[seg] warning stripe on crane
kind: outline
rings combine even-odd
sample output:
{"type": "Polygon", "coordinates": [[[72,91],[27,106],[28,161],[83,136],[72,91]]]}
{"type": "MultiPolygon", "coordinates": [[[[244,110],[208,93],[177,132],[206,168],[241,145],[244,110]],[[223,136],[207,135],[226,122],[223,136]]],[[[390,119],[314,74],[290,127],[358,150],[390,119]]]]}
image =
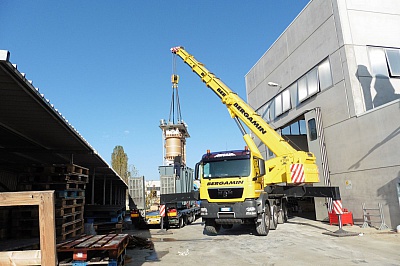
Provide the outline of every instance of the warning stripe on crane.
{"type": "Polygon", "coordinates": [[[304,183],[305,181],[304,168],[303,164],[293,164],[290,166],[291,176],[292,183],[304,183]]]}
{"type": "Polygon", "coordinates": [[[342,201],[340,200],[334,200],[333,203],[333,209],[335,214],[343,214],[342,201]]]}

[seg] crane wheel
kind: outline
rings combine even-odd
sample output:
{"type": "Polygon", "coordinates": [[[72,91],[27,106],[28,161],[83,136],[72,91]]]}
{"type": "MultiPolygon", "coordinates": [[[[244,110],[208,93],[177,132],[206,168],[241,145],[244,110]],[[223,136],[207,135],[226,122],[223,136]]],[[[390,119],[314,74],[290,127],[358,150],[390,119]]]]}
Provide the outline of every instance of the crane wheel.
{"type": "Polygon", "coordinates": [[[267,236],[269,232],[270,226],[270,224],[271,216],[269,204],[264,207],[264,212],[261,214],[259,214],[259,220],[261,221],[256,221],[256,231],[259,236],[267,236]]]}
{"type": "Polygon", "coordinates": [[[288,218],[288,214],[287,205],[286,201],[282,201],[281,205],[281,209],[279,210],[278,221],[279,224],[283,224],[287,222],[288,218]]]}
{"type": "Polygon", "coordinates": [[[271,230],[275,230],[277,228],[278,224],[278,209],[276,205],[274,205],[276,204],[272,205],[271,210],[271,215],[270,228],[271,230]]]}

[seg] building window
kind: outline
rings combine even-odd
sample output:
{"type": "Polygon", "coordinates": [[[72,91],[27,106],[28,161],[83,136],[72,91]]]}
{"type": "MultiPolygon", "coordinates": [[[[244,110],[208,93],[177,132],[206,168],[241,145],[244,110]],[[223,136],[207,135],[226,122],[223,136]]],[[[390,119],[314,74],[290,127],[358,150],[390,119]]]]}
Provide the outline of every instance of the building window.
{"type": "Polygon", "coordinates": [[[309,120],[308,121],[308,128],[310,141],[316,140],[317,138],[316,122],[314,118],[313,118],[309,120]]]}
{"type": "Polygon", "coordinates": [[[368,52],[370,67],[360,65],[359,68],[366,69],[362,74],[358,76],[361,85],[363,90],[365,109],[367,111],[383,105],[390,102],[400,99],[400,88],[397,83],[400,76],[400,49],[379,47],[368,47],[368,52]],[[370,69],[372,73],[367,73],[368,69],[370,69]]]}
{"type": "Polygon", "coordinates": [[[258,114],[265,120],[269,122],[292,108],[292,102],[297,105],[321,91],[333,86],[333,81],[329,59],[327,57],[326,59],[309,71],[285,90],[277,95],[270,101],[257,110],[258,114]]]}
{"type": "Polygon", "coordinates": [[[291,107],[291,105],[290,92],[288,88],[281,93],[277,95],[274,99],[275,107],[275,117],[276,117],[284,113],[290,109],[291,107]]]}
{"type": "Polygon", "coordinates": [[[265,104],[260,108],[256,111],[268,124],[271,120],[270,115],[271,101],[265,104]]]}
{"type": "Polygon", "coordinates": [[[289,89],[286,89],[286,90],[282,92],[282,111],[284,112],[288,111],[291,107],[291,100],[290,93],[289,89]]]}
{"type": "Polygon", "coordinates": [[[319,90],[319,86],[317,72],[317,68],[315,68],[313,69],[307,73],[307,80],[308,96],[310,96],[316,94],[319,90]]]}
{"type": "Polygon", "coordinates": [[[306,75],[298,80],[298,101],[299,103],[306,99],[307,97],[307,84],[306,75]]]}
{"type": "Polygon", "coordinates": [[[275,116],[278,116],[282,114],[282,94],[278,94],[275,98],[274,100],[275,104],[275,116]]]}
{"type": "Polygon", "coordinates": [[[306,133],[305,120],[299,120],[289,125],[282,129],[282,135],[306,135],[306,133]]]}
{"type": "Polygon", "coordinates": [[[388,77],[388,70],[385,56],[385,52],[382,48],[376,47],[370,47],[369,50],[369,55],[371,67],[374,76],[379,76],[388,77]]]}
{"type": "Polygon", "coordinates": [[[333,85],[333,81],[331,73],[330,63],[328,59],[327,59],[318,65],[318,73],[319,83],[321,91],[330,87],[333,85]]]}
{"type": "Polygon", "coordinates": [[[398,49],[385,49],[386,54],[386,58],[388,63],[390,74],[391,77],[400,77],[400,50],[398,49]]]}
{"type": "Polygon", "coordinates": [[[315,94],[319,91],[318,72],[318,68],[316,67],[311,70],[308,73],[298,80],[298,102],[300,103],[315,94]]]}
{"type": "Polygon", "coordinates": [[[371,67],[373,76],[378,77],[376,76],[385,77],[400,77],[400,49],[389,48],[375,47],[369,47],[368,50],[370,62],[371,67]]]}

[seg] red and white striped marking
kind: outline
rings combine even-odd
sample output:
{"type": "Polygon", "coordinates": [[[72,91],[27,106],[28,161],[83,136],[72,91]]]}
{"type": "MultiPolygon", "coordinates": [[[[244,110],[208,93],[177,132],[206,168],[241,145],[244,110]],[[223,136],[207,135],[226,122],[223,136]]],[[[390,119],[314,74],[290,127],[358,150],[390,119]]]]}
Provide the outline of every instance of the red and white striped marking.
{"type": "Polygon", "coordinates": [[[173,47],[170,49],[172,53],[177,53],[181,47],[179,46],[175,47],[173,47]]]}
{"type": "Polygon", "coordinates": [[[305,181],[304,168],[303,164],[293,164],[290,166],[291,176],[292,183],[304,183],[305,181]]]}
{"type": "Polygon", "coordinates": [[[165,205],[160,205],[160,215],[161,217],[165,217],[165,205]]]}
{"type": "Polygon", "coordinates": [[[336,200],[334,201],[333,202],[333,210],[335,214],[343,214],[342,201],[340,200],[336,200]]]}

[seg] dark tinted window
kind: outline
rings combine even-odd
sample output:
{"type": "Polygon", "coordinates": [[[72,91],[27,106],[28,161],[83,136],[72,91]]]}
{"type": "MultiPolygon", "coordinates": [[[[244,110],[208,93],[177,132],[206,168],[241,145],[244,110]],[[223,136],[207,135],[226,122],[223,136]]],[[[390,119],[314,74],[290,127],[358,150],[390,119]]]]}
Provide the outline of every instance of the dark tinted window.
{"type": "Polygon", "coordinates": [[[308,133],[309,135],[310,141],[316,140],[317,139],[317,135],[316,124],[314,117],[313,119],[308,120],[308,127],[309,133],[308,133]]]}

